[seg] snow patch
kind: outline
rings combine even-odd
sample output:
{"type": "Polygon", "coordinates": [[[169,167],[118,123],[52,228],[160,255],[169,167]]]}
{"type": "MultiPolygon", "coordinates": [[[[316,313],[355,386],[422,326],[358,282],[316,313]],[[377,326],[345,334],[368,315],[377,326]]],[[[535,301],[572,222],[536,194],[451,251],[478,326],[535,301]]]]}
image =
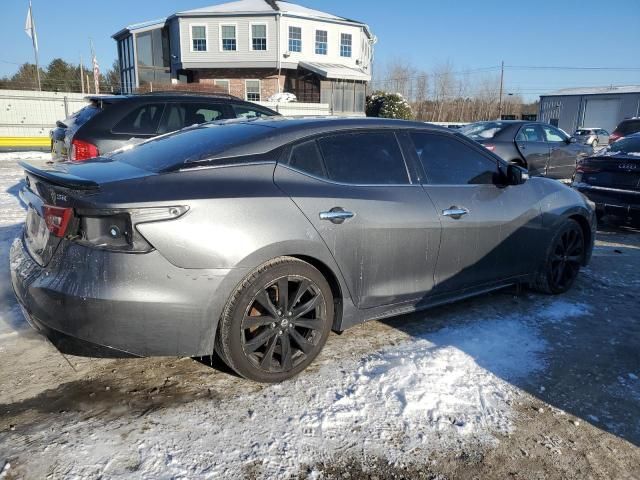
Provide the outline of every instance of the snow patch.
{"type": "Polygon", "coordinates": [[[31,151],[26,151],[24,152],[0,152],[0,162],[7,161],[30,160],[51,160],[51,153],[47,152],[31,151]]]}

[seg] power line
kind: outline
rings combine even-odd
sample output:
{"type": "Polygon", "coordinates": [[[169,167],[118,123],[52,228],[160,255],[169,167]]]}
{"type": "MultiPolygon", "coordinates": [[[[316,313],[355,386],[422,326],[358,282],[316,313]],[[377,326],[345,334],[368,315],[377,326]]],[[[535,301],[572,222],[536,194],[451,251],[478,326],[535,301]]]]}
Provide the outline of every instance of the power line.
{"type": "Polygon", "coordinates": [[[514,69],[544,70],[584,70],[607,71],[640,71],[640,67],[587,67],[565,66],[539,66],[517,65],[505,65],[505,68],[514,69]]]}

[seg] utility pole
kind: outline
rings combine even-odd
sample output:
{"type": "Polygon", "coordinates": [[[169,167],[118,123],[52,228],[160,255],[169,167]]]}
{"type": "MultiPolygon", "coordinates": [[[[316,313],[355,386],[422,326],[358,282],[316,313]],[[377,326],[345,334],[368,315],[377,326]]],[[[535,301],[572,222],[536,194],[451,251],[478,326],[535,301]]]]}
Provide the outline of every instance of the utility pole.
{"type": "Polygon", "coordinates": [[[502,116],[503,93],[504,69],[504,60],[503,62],[502,60],[501,65],[500,87],[499,94],[498,117],[498,120],[501,120],[502,116]]]}
{"type": "Polygon", "coordinates": [[[83,95],[85,93],[84,78],[84,73],[83,66],[82,57],[80,54],[80,69],[81,89],[83,95]]]}

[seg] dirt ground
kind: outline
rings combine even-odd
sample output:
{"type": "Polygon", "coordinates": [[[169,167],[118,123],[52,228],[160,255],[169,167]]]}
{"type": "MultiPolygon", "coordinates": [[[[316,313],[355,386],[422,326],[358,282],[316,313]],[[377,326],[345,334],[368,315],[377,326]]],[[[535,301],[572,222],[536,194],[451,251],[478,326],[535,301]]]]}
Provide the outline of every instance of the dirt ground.
{"type": "MultiPolygon", "coordinates": [[[[232,405],[244,408],[248,399],[286,399],[294,390],[310,389],[316,377],[332,367],[336,376],[349,376],[347,369],[373,353],[448,329],[482,322],[483,315],[507,316],[525,324],[533,321],[539,339],[545,346],[541,354],[541,367],[521,379],[503,376],[494,358],[479,351],[467,351],[477,366],[504,380],[515,393],[509,397],[510,428],[490,432],[489,442],[483,435],[455,436],[446,429],[435,430],[430,445],[402,457],[408,461],[390,462],[385,454],[384,441],[371,448],[365,443],[324,454],[319,443],[317,455],[307,452],[295,474],[286,469],[287,478],[334,478],[355,479],[418,478],[441,479],[467,478],[560,479],[640,479],[640,232],[627,227],[604,227],[599,230],[593,261],[582,273],[575,287],[560,301],[579,307],[570,319],[550,315],[536,320],[536,311],[556,300],[526,291],[506,290],[431,311],[358,326],[340,335],[332,334],[320,359],[289,386],[262,386],[237,378],[215,359],[97,359],[63,356],[21,319],[8,285],[8,243],[20,230],[18,212],[15,221],[0,229],[0,295],[5,326],[0,332],[0,479],[35,478],[265,478],[282,476],[270,473],[266,464],[249,455],[240,470],[215,470],[215,451],[224,451],[224,445],[206,445],[213,437],[200,432],[192,417],[200,415],[207,421],[232,416],[232,405]],[[141,453],[152,442],[163,462],[147,465],[141,453]],[[105,461],[82,463],[87,450],[97,451],[105,461]],[[162,419],[176,411],[177,423],[163,430],[162,419]],[[193,446],[178,438],[174,425],[186,425],[194,431],[179,434],[193,446]],[[210,417],[216,409],[222,417],[210,417]]],[[[18,169],[12,164],[10,174],[4,174],[1,191],[14,192],[18,169]]],[[[255,428],[243,419],[233,426],[237,431],[255,428]]],[[[409,435],[417,424],[406,427],[395,435],[409,435]]],[[[281,409],[277,401],[266,408],[281,409]]],[[[360,428],[347,421],[347,428],[360,428]]]]}

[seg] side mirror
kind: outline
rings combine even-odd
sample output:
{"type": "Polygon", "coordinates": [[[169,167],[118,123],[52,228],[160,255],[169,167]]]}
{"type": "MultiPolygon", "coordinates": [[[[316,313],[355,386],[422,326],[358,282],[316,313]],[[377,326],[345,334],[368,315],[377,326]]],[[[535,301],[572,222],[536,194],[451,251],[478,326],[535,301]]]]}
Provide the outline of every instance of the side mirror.
{"type": "Polygon", "coordinates": [[[569,144],[573,143],[577,143],[577,139],[574,137],[569,137],[568,142],[569,144]]]}
{"type": "Polygon", "coordinates": [[[513,164],[507,164],[506,175],[507,185],[520,185],[524,183],[529,179],[529,175],[527,170],[517,165],[513,164]]]}

